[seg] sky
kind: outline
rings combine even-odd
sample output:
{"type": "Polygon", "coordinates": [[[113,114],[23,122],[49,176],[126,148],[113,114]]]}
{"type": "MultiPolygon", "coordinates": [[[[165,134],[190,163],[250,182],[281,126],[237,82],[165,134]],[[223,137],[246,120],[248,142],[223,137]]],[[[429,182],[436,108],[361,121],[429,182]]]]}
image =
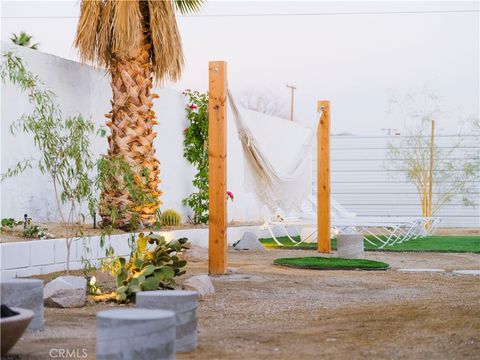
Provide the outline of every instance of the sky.
{"type": "MultiPolygon", "coordinates": [[[[197,16],[178,17],[178,25],[181,33],[186,60],[183,77],[178,83],[166,85],[179,90],[189,88],[204,91],[208,89],[208,60],[227,60],[229,87],[238,98],[247,89],[261,95],[266,92],[275,93],[289,110],[291,93],[286,84],[296,85],[294,120],[311,126],[317,119],[316,100],[330,100],[332,134],[346,133],[364,135],[383,134],[385,129],[394,128],[403,131],[404,123],[387,112],[389,101],[393,96],[401,97],[413,93],[422,93],[425,88],[439,96],[439,105],[443,111],[437,120],[439,133],[454,133],[459,129],[458,120],[479,116],[480,83],[479,56],[479,2],[441,2],[431,1],[373,2],[357,1],[317,2],[285,1],[208,1],[197,16]]],[[[79,4],[75,1],[1,1],[1,40],[8,41],[12,34],[23,30],[34,36],[34,41],[40,43],[39,50],[77,61],[77,54],[72,45],[79,13],[79,4]]]]}

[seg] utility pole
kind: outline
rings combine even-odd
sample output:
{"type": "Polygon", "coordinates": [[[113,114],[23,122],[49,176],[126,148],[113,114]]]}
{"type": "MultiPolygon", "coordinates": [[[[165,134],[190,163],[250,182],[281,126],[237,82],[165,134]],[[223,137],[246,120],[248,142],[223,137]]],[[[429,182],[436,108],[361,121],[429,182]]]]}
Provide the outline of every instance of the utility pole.
{"type": "Polygon", "coordinates": [[[293,121],[294,105],[294,92],[296,89],[296,87],[292,85],[288,85],[287,83],[286,87],[291,89],[291,109],[290,120],[293,121]]]}

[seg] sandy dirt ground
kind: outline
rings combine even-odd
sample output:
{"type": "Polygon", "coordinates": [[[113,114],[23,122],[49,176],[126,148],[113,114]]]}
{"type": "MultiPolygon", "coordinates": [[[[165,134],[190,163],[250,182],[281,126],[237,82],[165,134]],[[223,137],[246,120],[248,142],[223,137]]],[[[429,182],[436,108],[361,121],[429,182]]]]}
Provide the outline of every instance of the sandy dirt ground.
{"type": "MultiPolygon", "coordinates": [[[[229,251],[229,267],[236,269],[234,274],[213,278],[216,294],[200,302],[198,311],[199,323],[199,345],[197,351],[186,354],[177,354],[177,359],[432,359],[478,359],[480,352],[480,276],[452,275],[451,269],[480,269],[480,254],[408,253],[367,253],[367,258],[388,262],[393,269],[386,271],[323,271],[291,269],[271,265],[274,258],[293,256],[313,256],[316,252],[297,250],[269,250],[261,253],[229,251]],[[445,273],[399,273],[396,268],[440,268],[449,270],[445,273]]],[[[97,311],[118,306],[113,304],[90,304],[80,309],[45,309],[45,331],[25,335],[13,349],[11,359],[51,359],[52,349],[75,349],[82,355],[85,348],[89,359],[95,359],[95,315],[97,311]]],[[[189,263],[187,276],[207,272],[207,262],[189,263]]]]}

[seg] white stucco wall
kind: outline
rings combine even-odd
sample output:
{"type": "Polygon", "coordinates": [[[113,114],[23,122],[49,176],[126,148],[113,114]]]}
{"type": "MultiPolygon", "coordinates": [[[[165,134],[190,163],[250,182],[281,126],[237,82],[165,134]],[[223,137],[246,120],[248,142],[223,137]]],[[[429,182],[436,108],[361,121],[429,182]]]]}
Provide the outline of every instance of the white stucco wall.
{"type": "MultiPolygon", "coordinates": [[[[58,96],[58,102],[65,117],[80,113],[85,117],[90,117],[98,125],[105,123],[104,114],[109,111],[111,92],[108,75],[104,71],[37,51],[24,48],[2,42],[2,51],[13,50],[24,60],[29,70],[38,75],[48,88],[58,96]]],[[[154,142],[157,155],[161,163],[161,171],[162,209],[171,208],[181,211],[186,219],[189,210],[182,205],[182,199],[194,190],[191,181],[195,170],[183,159],[183,131],[188,124],[185,114],[185,98],[180,92],[170,89],[155,89],[161,98],[154,101],[154,107],[159,123],[156,130],[158,135],[154,142]]],[[[58,220],[51,183],[48,177],[43,175],[37,170],[28,170],[17,177],[5,180],[1,185],[1,218],[8,217],[22,218],[25,212],[38,221],[58,220]]],[[[38,157],[38,151],[34,145],[31,137],[21,134],[14,136],[9,132],[10,124],[31,109],[26,96],[18,88],[7,82],[1,86],[1,170],[2,174],[19,161],[26,158],[38,157]]],[[[228,189],[235,194],[235,202],[228,202],[228,220],[248,221],[261,219],[261,212],[252,195],[246,194],[243,188],[243,156],[234,123],[229,115],[228,132],[228,189]]],[[[106,151],[107,143],[105,138],[94,137],[91,142],[94,155],[99,156],[106,151]]]]}

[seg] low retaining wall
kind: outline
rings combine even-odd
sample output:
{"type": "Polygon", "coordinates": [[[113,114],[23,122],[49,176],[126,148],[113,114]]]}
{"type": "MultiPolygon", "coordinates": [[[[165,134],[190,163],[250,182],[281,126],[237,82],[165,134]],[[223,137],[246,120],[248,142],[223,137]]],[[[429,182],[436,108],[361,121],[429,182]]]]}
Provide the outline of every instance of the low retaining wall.
{"type": "MultiPolygon", "coordinates": [[[[0,244],[1,274],[2,279],[21,277],[43,274],[66,270],[67,250],[65,238],[60,239],[38,240],[0,244]]],[[[105,250],[100,247],[100,236],[93,236],[73,241],[71,246],[70,265],[71,270],[83,269],[82,257],[94,262],[104,258],[105,250]]],[[[193,244],[208,248],[208,228],[189,229],[155,232],[165,237],[167,241],[185,237],[193,244]]],[[[106,245],[110,244],[114,249],[117,256],[128,256],[130,252],[128,241],[130,234],[120,234],[111,236],[105,240],[106,245]]],[[[244,233],[248,231],[256,233],[260,237],[270,237],[266,231],[259,230],[259,226],[228,227],[228,244],[231,245],[242,237],[244,233]]],[[[281,229],[276,229],[276,235],[281,235],[281,229]]]]}

